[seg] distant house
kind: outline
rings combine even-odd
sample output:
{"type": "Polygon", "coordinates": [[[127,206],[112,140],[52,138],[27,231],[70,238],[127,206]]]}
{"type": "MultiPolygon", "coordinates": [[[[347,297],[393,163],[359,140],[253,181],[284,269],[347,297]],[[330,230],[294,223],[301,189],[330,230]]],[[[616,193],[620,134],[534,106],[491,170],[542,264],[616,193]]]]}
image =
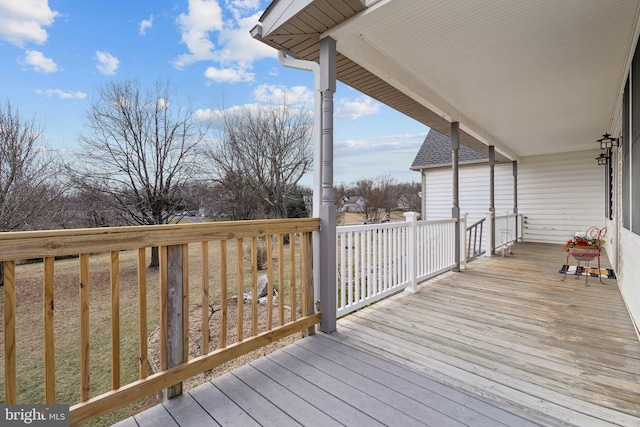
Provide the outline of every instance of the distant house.
{"type": "Polygon", "coordinates": [[[415,194],[404,194],[398,199],[396,209],[401,211],[405,211],[420,210],[421,206],[421,193],[415,194]]]}
{"type": "Polygon", "coordinates": [[[309,193],[303,194],[303,198],[305,205],[307,211],[311,214],[311,213],[313,210],[313,195],[310,191],[309,193]]]}
{"type": "Polygon", "coordinates": [[[341,209],[341,212],[345,212],[362,213],[364,210],[365,200],[363,196],[356,195],[354,196],[344,196],[344,203],[341,209]]]}
{"type": "MultiPolygon", "coordinates": [[[[601,195],[604,191],[603,171],[594,160],[600,152],[598,150],[547,155],[523,156],[517,165],[517,199],[514,200],[514,164],[496,152],[495,179],[495,215],[513,213],[515,200],[517,200],[518,212],[525,216],[523,235],[525,241],[548,243],[562,243],[566,236],[594,225],[601,226],[604,213],[601,195]]],[[[432,129],[426,137],[412,164],[411,169],[420,173],[422,178],[422,217],[427,220],[451,218],[453,184],[451,162],[451,147],[450,138],[432,129]]],[[[487,216],[490,206],[490,176],[488,160],[488,153],[482,153],[461,144],[459,152],[459,201],[461,213],[467,213],[469,224],[487,216]]]]}

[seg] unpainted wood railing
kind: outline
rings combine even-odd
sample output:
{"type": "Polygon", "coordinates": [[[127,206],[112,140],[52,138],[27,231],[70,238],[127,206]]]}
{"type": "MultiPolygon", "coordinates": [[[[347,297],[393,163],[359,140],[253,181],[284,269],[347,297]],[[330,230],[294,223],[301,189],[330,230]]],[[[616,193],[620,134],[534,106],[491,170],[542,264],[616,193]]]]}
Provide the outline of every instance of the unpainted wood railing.
{"type": "MultiPolygon", "coordinates": [[[[42,259],[43,330],[44,391],[45,403],[56,403],[56,355],[54,337],[56,277],[55,273],[56,257],[77,256],[78,267],[79,329],[65,332],[79,335],[79,402],[57,402],[71,404],[70,417],[72,425],[80,424],[164,389],[167,397],[180,393],[180,382],[296,332],[312,333],[314,325],[320,322],[321,314],[314,312],[311,234],[319,229],[319,219],[291,219],[87,229],[0,233],[0,261],[4,266],[4,403],[39,403],[35,402],[17,402],[17,359],[24,356],[17,352],[16,341],[17,294],[21,291],[17,275],[23,260],[42,259]],[[92,396],[90,356],[90,308],[92,283],[89,272],[94,253],[109,253],[109,272],[110,301],[106,316],[111,332],[111,366],[100,366],[104,370],[111,369],[111,391],[92,396]],[[120,258],[122,251],[134,251],[137,258],[137,283],[127,285],[137,286],[138,307],[139,379],[127,384],[121,384],[121,353],[120,289],[127,284],[120,283],[120,258]],[[147,290],[150,285],[147,279],[147,249],[158,246],[160,255],[159,288],[160,370],[149,375],[147,290]],[[203,354],[189,360],[189,244],[199,246],[201,269],[202,334],[199,345],[203,354]],[[217,244],[219,253],[220,339],[216,349],[209,351],[209,319],[203,312],[210,302],[210,244],[217,244]],[[258,247],[260,240],[265,243],[268,281],[266,329],[261,332],[258,327],[257,312],[258,247]],[[228,340],[227,320],[228,298],[234,291],[237,295],[237,326],[235,343],[228,340]],[[251,296],[251,327],[248,335],[243,324],[245,305],[243,295],[246,289],[251,296]],[[290,236],[289,249],[285,250],[284,236],[290,236]],[[277,313],[273,313],[273,299],[277,298],[277,313]],[[284,313],[284,305],[289,305],[288,320],[284,313]],[[279,288],[276,298],[273,292],[275,282],[279,288]],[[227,250],[235,245],[235,256],[227,250]],[[290,271],[286,278],[285,267],[290,271]]],[[[20,310],[37,310],[37,307],[19,306],[20,310]]]]}

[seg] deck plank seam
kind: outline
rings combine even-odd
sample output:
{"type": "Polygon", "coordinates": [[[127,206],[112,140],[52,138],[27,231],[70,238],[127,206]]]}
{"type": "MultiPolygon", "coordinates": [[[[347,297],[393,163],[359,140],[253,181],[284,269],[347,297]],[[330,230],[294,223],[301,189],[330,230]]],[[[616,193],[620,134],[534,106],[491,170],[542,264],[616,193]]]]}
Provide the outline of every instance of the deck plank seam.
{"type": "MultiPolygon", "coordinates": [[[[564,365],[566,370],[538,363],[536,359],[531,357],[523,358],[520,351],[506,347],[502,347],[503,350],[508,350],[512,356],[507,358],[502,352],[494,351],[474,346],[474,352],[466,351],[469,344],[450,337],[434,334],[425,335],[420,329],[412,332],[413,328],[406,326],[406,322],[384,322],[380,317],[370,316],[365,321],[369,326],[376,324],[388,329],[394,328],[393,324],[398,325],[393,331],[400,331],[407,341],[419,345],[421,344],[413,337],[418,337],[431,344],[422,346],[444,354],[440,360],[444,362],[446,357],[458,359],[497,372],[511,368],[523,380],[534,385],[536,378],[546,378],[555,389],[562,393],[569,393],[569,384],[572,382],[580,385],[578,392],[574,392],[576,398],[582,399],[588,394],[596,394],[602,396],[604,401],[618,408],[622,405],[622,409],[616,409],[621,412],[629,413],[629,405],[634,403],[640,395],[640,392],[627,396],[630,392],[623,388],[618,388],[617,398],[605,395],[593,384],[578,377],[579,373],[575,367],[564,365]],[[574,371],[575,375],[567,374],[568,370],[574,371]],[[438,336],[438,342],[433,341],[438,336]],[[543,375],[543,371],[549,373],[543,375]],[[625,398],[619,396],[624,394],[625,398]]],[[[634,388],[632,382],[627,382],[627,387],[634,388]]],[[[609,384],[601,384],[601,389],[611,385],[609,384]]],[[[639,383],[635,388],[640,388],[639,383]]]]}
{"type": "MultiPolygon", "coordinates": [[[[508,388],[514,393],[518,392],[532,397],[547,406],[552,406],[565,409],[577,416],[586,416],[592,424],[595,419],[599,419],[592,414],[588,409],[595,410],[600,408],[591,403],[577,399],[570,399],[569,403],[571,406],[564,406],[557,402],[564,400],[559,398],[564,396],[566,401],[568,397],[560,393],[542,388],[536,384],[517,379],[494,371],[488,368],[475,365],[467,361],[464,362],[473,366],[475,370],[470,370],[451,364],[457,358],[451,357],[444,357],[434,358],[425,353],[416,352],[421,356],[439,364],[448,366],[455,371],[463,371],[490,383],[508,388]],[[552,394],[553,398],[548,397],[552,394]]],[[[358,329],[351,329],[351,334],[364,333],[368,328],[362,324],[358,324],[358,329]]],[[[624,418],[632,416],[615,411],[614,410],[604,411],[613,416],[614,414],[624,418]]],[[[411,351],[411,349],[404,347],[405,350],[411,351]]],[[[490,385],[490,389],[496,387],[490,385]]],[[[403,344],[398,344],[401,348],[403,344]]]]}

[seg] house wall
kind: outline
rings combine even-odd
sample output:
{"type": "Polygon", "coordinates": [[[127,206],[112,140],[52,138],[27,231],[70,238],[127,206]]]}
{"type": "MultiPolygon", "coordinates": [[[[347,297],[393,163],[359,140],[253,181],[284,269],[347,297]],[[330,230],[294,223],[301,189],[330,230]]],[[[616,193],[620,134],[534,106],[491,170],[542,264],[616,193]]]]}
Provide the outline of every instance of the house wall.
{"type": "MultiPolygon", "coordinates": [[[[464,166],[459,169],[460,184],[459,189],[459,201],[461,214],[468,214],[467,224],[470,225],[481,219],[486,217],[489,211],[489,167],[486,163],[482,165],[464,166]]],[[[436,169],[427,171],[426,178],[426,220],[433,220],[451,218],[452,196],[452,174],[451,169],[436,169]]],[[[513,212],[513,177],[511,164],[498,164],[495,168],[495,207],[497,215],[513,212]]],[[[483,248],[487,248],[486,233],[483,233],[483,248]]]]}
{"type": "Polygon", "coordinates": [[[639,288],[640,280],[640,266],[637,264],[640,259],[640,236],[626,229],[622,228],[620,234],[620,259],[616,273],[618,278],[618,286],[634,323],[640,339],[640,292],[639,288]]]}
{"type": "Polygon", "coordinates": [[[615,149],[614,164],[618,181],[616,187],[616,198],[618,202],[615,210],[618,228],[618,234],[617,283],[636,329],[640,338],[640,186],[640,120],[640,92],[638,88],[640,80],[640,45],[638,43],[627,79],[622,100],[619,106],[619,119],[615,123],[614,135],[621,135],[621,143],[619,148],[615,149]]]}
{"type": "MultiPolygon", "coordinates": [[[[604,211],[602,195],[604,191],[604,169],[595,162],[599,150],[584,152],[525,157],[518,165],[518,210],[525,218],[524,241],[561,244],[576,231],[585,230],[592,226],[604,227],[604,211]]],[[[489,166],[485,165],[464,166],[459,169],[460,185],[459,201],[462,213],[468,213],[468,224],[486,216],[489,210],[489,166]]],[[[452,199],[452,174],[450,169],[427,170],[425,188],[426,203],[425,218],[429,220],[450,218],[452,199]]],[[[511,164],[498,164],[495,168],[495,211],[497,215],[513,212],[513,176],[511,164]]]]}
{"type": "Polygon", "coordinates": [[[526,157],[521,160],[518,169],[519,173],[518,182],[519,212],[525,216],[524,240],[545,243],[562,243],[576,231],[583,231],[592,226],[605,227],[603,198],[604,190],[604,167],[597,165],[595,160],[600,150],[582,152],[526,157]]]}

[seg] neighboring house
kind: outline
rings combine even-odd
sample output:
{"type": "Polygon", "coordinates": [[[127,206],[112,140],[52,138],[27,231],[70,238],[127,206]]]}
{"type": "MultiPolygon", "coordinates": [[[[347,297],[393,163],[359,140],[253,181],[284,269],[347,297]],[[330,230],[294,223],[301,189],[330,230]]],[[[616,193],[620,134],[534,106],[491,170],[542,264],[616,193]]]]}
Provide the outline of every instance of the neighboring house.
{"type": "MultiPolygon", "coordinates": [[[[524,241],[562,244],[575,231],[586,230],[589,226],[603,226],[604,207],[601,195],[604,190],[604,169],[594,161],[599,152],[594,150],[582,152],[522,157],[517,168],[517,198],[518,212],[525,216],[523,234],[524,241]]],[[[422,216],[428,220],[451,218],[452,187],[451,142],[450,138],[434,130],[430,130],[413,162],[411,169],[421,173],[422,181],[422,216]]],[[[462,145],[459,154],[459,201],[462,214],[468,214],[468,225],[487,216],[490,207],[488,155],[462,145]]],[[[514,213],[514,174],[512,162],[496,155],[495,178],[495,215],[514,213]]]]}
{"type": "Polygon", "coordinates": [[[345,196],[344,200],[344,204],[341,209],[341,212],[362,213],[364,210],[365,200],[363,196],[356,195],[354,196],[345,196]]]}
{"type": "Polygon", "coordinates": [[[307,212],[310,214],[313,212],[313,195],[311,192],[307,194],[303,194],[303,198],[307,212]]]}
{"type": "Polygon", "coordinates": [[[403,194],[398,200],[396,205],[396,209],[403,211],[417,211],[421,210],[421,192],[416,194],[403,194]]]}

